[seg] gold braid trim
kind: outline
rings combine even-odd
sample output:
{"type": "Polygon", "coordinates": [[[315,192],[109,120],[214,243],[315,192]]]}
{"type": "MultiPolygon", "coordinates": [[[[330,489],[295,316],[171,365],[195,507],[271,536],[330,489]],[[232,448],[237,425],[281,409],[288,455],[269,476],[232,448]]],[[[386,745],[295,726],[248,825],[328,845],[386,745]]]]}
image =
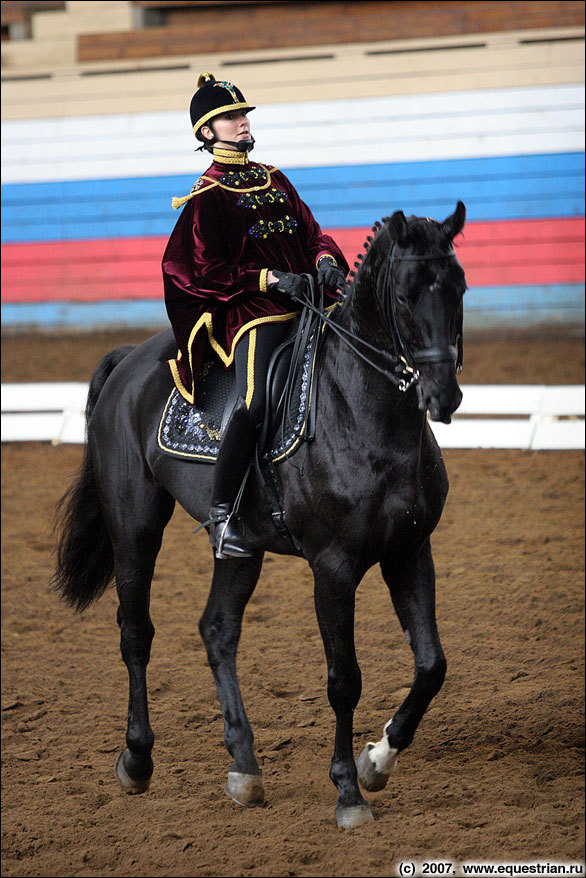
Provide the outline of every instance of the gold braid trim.
{"type": "Polygon", "coordinates": [[[253,109],[247,101],[241,102],[236,102],[216,108],[201,116],[197,121],[193,127],[194,134],[197,135],[199,129],[208,121],[214,117],[226,112],[242,109],[253,109]]]}
{"type": "Polygon", "coordinates": [[[249,332],[249,346],[247,364],[247,390],[245,402],[248,409],[249,409],[254,395],[255,386],[254,379],[254,374],[256,347],[257,331],[256,327],[249,332]]]}
{"type": "Polygon", "coordinates": [[[214,160],[220,164],[241,166],[249,164],[248,152],[241,152],[234,150],[230,150],[214,147],[213,150],[213,154],[214,160]]]}
{"type": "Polygon", "coordinates": [[[193,376],[192,348],[196,335],[204,325],[208,334],[208,339],[212,348],[226,367],[232,364],[234,357],[235,347],[245,332],[259,325],[272,322],[282,322],[290,320],[297,316],[298,311],[258,318],[248,322],[239,329],[234,339],[229,353],[226,353],[213,334],[212,314],[208,312],[203,313],[191,331],[188,342],[189,362],[189,370],[192,377],[192,385],[193,389],[191,393],[185,387],[181,381],[176,363],[182,357],[179,351],[177,358],[167,361],[171,371],[176,388],[184,399],[193,405],[195,398],[195,383],[198,376],[193,376]]]}
{"type": "Polygon", "coordinates": [[[193,198],[193,197],[218,185],[218,182],[206,177],[202,176],[194,185],[187,196],[179,197],[172,197],[172,206],[175,211],[193,198]],[[209,185],[203,185],[205,180],[209,185]]]}
{"type": "Polygon", "coordinates": [[[318,258],[316,262],[316,268],[320,268],[319,267],[320,262],[324,259],[328,259],[328,261],[332,262],[333,265],[337,266],[337,262],[334,256],[330,254],[326,253],[322,253],[318,258]]]}
{"type": "Polygon", "coordinates": [[[274,168],[270,171],[265,165],[260,165],[267,174],[267,181],[265,184],[248,188],[238,187],[230,187],[208,177],[203,176],[196,182],[187,196],[181,197],[172,197],[172,206],[175,210],[182,206],[190,200],[196,195],[217,186],[225,191],[242,193],[261,191],[271,186],[271,174],[279,169],[274,168]],[[206,181],[210,185],[204,186],[202,181],[206,181]]]}

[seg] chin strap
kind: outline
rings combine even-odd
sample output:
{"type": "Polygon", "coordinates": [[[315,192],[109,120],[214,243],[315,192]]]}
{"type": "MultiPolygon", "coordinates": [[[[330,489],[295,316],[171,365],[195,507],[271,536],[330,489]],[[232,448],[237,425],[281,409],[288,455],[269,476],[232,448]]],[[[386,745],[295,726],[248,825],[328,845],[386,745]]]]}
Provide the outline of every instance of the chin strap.
{"type": "Polygon", "coordinates": [[[251,152],[255,144],[255,140],[251,135],[247,140],[237,141],[227,141],[229,140],[220,141],[211,122],[207,123],[213,135],[213,139],[207,141],[195,151],[210,150],[217,142],[225,143],[236,148],[240,152],[251,152]]]}
{"type": "MultiPolygon", "coordinates": [[[[249,139],[236,142],[234,141],[229,141],[225,140],[220,142],[233,146],[240,152],[250,152],[254,148],[255,142],[254,138],[250,137],[249,139]]],[[[218,142],[217,137],[214,141],[214,144],[218,142]]]]}

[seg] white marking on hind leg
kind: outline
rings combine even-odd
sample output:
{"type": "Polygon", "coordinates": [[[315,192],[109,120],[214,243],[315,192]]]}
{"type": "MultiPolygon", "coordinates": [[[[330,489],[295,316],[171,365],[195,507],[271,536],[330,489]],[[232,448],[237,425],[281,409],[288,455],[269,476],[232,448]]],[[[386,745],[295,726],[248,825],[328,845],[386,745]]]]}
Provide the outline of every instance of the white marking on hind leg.
{"type": "Polygon", "coordinates": [[[389,728],[392,723],[392,718],[384,727],[382,739],[376,743],[369,742],[367,745],[368,753],[376,771],[381,774],[388,776],[395,769],[399,750],[396,748],[391,748],[388,741],[387,733],[389,728]]]}
{"type": "Polygon", "coordinates": [[[376,791],[384,788],[391,773],[395,768],[398,755],[398,749],[390,747],[387,736],[387,732],[392,720],[385,725],[383,737],[378,743],[368,742],[356,762],[359,778],[364,788],[370,791],[376,791]]]}

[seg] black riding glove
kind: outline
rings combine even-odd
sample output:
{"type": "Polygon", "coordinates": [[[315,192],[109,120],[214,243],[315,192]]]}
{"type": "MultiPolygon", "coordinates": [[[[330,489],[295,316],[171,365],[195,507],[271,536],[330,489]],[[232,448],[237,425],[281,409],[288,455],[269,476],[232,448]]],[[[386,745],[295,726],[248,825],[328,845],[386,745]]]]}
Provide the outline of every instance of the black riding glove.
{"type": "Polygon", "coordinates": [[[319,259],[318,266],[318,277],[317,275],[318,284],[333,290],[340,289],[345,285],[345,276],[343,272],[337,265],[333,257],[329,256],[323,256],[319,259]]]}
{"type": "Polygon", "coordinates": [[[279,279],[276,283],[269,284],[267,288],[270,293],[276,291],[291,298],[304,299],[307,284],[306,280],[299,275],[288,272],[283,272],[273,269],[272,274],[279,279]]]}

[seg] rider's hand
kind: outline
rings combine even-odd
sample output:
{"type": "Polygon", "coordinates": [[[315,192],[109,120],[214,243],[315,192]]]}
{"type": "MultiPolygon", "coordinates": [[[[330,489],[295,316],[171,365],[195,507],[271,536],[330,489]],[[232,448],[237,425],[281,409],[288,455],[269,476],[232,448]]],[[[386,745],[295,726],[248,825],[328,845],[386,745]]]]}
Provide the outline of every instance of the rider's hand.
{"type": "Polygon", "coordinates": [[[299,275],[288,272],[283,272],[273,269],[271,273],[277,280],[273,283],[269,283],[267,287],[268,291],[272,292],[276,291],[291,298],[303,299],[307,283],[305,279],[299,275]]]}
{"type": "Polygon", "coordinates": [[[336,263],[333,257],[325,255],[321,257],[318,262],[318,274],[317,276],[318,284],[333,290],[342,288],[345,283],[345,276],[343,272],[336,263]]]}

